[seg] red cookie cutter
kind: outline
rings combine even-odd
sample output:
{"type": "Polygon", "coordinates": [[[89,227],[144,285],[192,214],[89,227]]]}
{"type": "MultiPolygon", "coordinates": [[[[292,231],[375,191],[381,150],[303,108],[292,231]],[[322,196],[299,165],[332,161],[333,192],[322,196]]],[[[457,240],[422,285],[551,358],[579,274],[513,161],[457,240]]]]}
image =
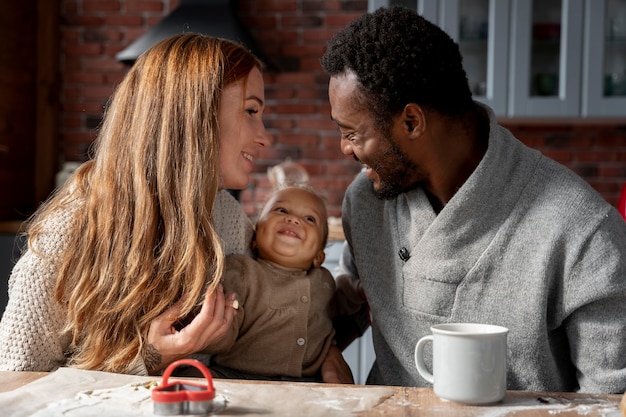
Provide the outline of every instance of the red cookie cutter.
{"type": "Polygon", "coordinates": [[[154,403],[154,414],[161,415],[179,415],[183,414],[198,415],[205,415],[213,410],[213,400],[215,397],[215,391],[213,385],[212,377],[206,366],[199,361],[191,359],[183,359],[174,362],[167,367],[163,375],[162,384],[152,390],[151,396],[154,403]],[[181,365],[190,365],[195,367],[200,370],[207,382],[206,384],[186,381],[168,382],[170,376],[174,369],[181,365]]]}

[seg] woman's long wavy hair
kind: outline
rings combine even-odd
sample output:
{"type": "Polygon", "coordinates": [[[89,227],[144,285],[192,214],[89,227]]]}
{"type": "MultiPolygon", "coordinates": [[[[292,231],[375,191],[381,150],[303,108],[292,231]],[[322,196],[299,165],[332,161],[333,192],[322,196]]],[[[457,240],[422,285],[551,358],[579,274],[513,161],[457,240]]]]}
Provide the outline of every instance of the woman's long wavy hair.
{"type": "Polygon", "coordinates": [[[56,284],[55,299],[67,307],[67,324],[65,330],[72,335],[71,367],[124,373],[143,347],[151,321],[175,303],[182,301],[181,317],[187,316],[208,287],[216,288],[223,266],[223,252],[212,223],[212,210],[219,186],[219,134],[218,117],[222,89],[235,81],[245,81],[253,67],[261,68],[260,62],[242,46],[229,41],[196,34],[187,33],[164,40],[140,56],[116,91],[108,108],[94,148],[94,157],[80,168],[66,185],[38,210],[29,230],[29,246],[36,250],[37,237],[44,232],[46,215],[65,207],[81,204],[70,234],[70,246],[59,258],[60,268],[56,284]]]}

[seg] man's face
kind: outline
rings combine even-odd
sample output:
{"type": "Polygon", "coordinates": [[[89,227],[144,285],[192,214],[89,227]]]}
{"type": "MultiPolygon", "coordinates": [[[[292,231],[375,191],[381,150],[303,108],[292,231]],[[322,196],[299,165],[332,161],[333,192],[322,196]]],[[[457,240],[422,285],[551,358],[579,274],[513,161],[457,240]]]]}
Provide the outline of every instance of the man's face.
{"type": "Polygon", "coordinates": [[[374,189],[378,197],[386,199],[391,199],[403,192],[415,187],[422,178],[419,168],[397,144],[402,143],[406,128],[399,118],[392,121],[391,127],[388,132],[381,132],[376,127],[371,113],[362,109],[357,105],[356,94],[360,86],[354,73],[347,72],[340,75],[331,77],[329,84],[329,99],[331,107],[331,118],[339,127],[341,134],[341,151],[346,155],[351,155],[365,166],[365,173],[372,180],[374,189]]]}

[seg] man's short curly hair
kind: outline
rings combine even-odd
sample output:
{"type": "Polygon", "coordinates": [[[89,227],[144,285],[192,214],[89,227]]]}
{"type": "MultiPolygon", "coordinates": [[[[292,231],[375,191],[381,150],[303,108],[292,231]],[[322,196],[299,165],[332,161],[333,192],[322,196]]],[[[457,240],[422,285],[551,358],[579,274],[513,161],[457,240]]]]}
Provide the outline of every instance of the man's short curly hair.
{"type": "Polygon", "coordinates": [[[339,75],[347,70],[353,71],[363,88],[361,92],[364,107],[370,110],[381,128],[389,126],[391,117],[400,113],[406,104],[412,102],[447,116],[459,116],[473,108],[472,97],[458,46],[444,31],[408,8],[394,6],[387,8],[380,8],[357,19],[334,36],[321,60],[324,70],[331,76],[339,75]]]}

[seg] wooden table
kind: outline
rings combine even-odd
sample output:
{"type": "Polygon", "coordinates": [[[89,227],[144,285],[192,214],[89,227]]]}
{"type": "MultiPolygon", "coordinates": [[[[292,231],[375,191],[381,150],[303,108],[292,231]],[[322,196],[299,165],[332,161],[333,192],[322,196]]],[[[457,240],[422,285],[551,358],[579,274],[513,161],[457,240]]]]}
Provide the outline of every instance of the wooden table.
{"type": "MultiPolygon", "coordinates": [[[[498,404],[485,406],[468,406],[440,400],[430,388],[400,387],[385,387],[393,390],[394,394],[376,407],[369,411],[359,413],[358,416],[413,416],[456,417],[473,416],[498,417],[502,416],[513,417],[538,417],[543,416],[558,417],[583,416],[622,417],[619,407],[621,395],[600,395],[569,393],[557,393],[514,391],[508,391],[504,400],[498,404]]],[[[48,373],[30,372],[0,372],[0,392],[7,392],[21,387],[46,375],[48,373]]],[[[276,392],[278,397],[280,393],[280,386],[289,383],[281,382],[261,382],[265,384],[273,384],[277,387],[276,392]]],[[[261,383],[258,381],[241,381],[227,380],[231,383],[261,383]]],[[[345,385],[337,385],[319,384],[327,387],[346,388],[345,385]]]]}
{"type": "Polygon", "coordinates": [[[5,392],[13,390],[19,388],[44,376],[48,374],[44,372],[14,372],[0,371],[0,392],[5,392]]]}

